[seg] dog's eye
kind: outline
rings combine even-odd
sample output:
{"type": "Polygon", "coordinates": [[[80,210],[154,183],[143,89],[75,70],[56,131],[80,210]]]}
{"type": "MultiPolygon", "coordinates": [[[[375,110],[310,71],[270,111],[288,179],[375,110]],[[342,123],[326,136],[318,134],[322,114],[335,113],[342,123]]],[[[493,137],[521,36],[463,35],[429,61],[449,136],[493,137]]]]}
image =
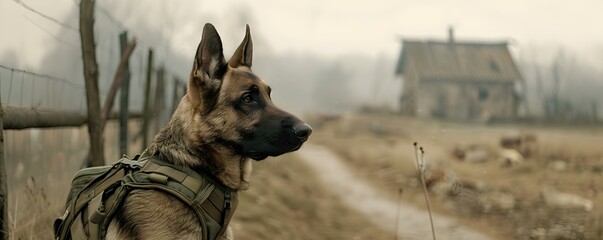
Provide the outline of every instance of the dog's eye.
{"type": "Polygon", "coordinates": [[[253,101],[253,97],[252,99],[251,95],[247,94],[242,97],[242,102],[246,103],[247,104],[252,103],[253,101]]]}

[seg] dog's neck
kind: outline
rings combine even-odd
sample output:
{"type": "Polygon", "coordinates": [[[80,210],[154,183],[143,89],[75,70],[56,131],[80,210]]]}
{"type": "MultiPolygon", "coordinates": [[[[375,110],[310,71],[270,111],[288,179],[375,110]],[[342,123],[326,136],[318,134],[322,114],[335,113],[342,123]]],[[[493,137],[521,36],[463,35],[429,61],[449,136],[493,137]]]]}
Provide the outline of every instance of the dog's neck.
{"type": "Polygon", "coordinates": [[[195,120],[192,111],[183,110],[179,107],[170,121],[156,136],[150,146],[147,148],[146,153],[150,155],[156,155],[162,160],[172,164],[191,168],[202,174],[210,174],[225,186],[234,190],[246,190],[249,185],[249,180],[252,169],[252,160],[247,157],[239,155],[230,147],[216,140],[212,134],[206,134],[205,138],[200,138],[199,129],[191,129],[195,120]]]}

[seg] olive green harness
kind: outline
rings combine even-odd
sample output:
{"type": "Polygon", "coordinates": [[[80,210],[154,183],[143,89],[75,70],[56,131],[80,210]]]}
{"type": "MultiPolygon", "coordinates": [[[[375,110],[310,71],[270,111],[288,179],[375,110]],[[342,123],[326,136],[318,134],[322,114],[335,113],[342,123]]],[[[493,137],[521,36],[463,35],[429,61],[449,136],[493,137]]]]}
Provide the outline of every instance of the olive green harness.
{"type": "Polygon", "coordinates": [[[163,191],[176,197],[193,209],[202,225],[202,240],[211,240],[220,239],[224,233],[238,203],[237,192],[223,186],[207,176],[201,175],[190,169],[166,163],[154,156],[150,156],[137,159],[138,155],[132,160],[125,157],[111,166],[97,167],[82,169],[74,177],[63,217],[56,220],[54,226],[56,239],[63,240],[77,240],[81,239],[100,240],[104,239],[110,222],[130,191],[137,189],[150,189],[163,191]]]}

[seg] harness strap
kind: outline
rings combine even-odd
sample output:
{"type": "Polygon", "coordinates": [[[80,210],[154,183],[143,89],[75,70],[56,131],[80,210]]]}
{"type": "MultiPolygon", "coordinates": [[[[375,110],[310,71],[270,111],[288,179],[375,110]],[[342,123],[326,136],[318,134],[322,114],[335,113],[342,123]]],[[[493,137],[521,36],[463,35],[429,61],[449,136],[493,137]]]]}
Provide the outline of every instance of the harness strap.
{"type": "MultiPolygon", "coordinates": [[[[71,239],[87,239],[87,236],[84,228],[82,219],[80,214],[77,214],[73,222],[70,227],[71,237],[71,239]]],[[[67,232],[68,231],[65,231],[65,235],[67,232]]]]}
{"type": "Polygon", "coordinates": [[[105,215],[104,211],[104,207],[102,201],[104,190],[91,200],[88,204],[88,222],[87,227],[89,235],[89,240],[99,240],[99,224],[105,215]]]}
{"type": "MultiPolygon", "coordinates": [[[[60,231],[59,239],[66,239],[71,231],[71,239],[87,239],[96,240],[102,237],[99,231],[99,218],[103,219],[104,209],[101,209],[103,202],[104,191],[118,183],[123,179],[126,174],[126,168],[122,167],[116,168],[115,166],[91,182],[73,199],[74,203],[69,206],[66,211],[72,213],[67,215],[62,224],[69,226],[69,231],[66,229],[60,231]],[[90,221],[94,219],[97,222],[90,221]],[[90,205],[95,205],[95,207],[90,205]]],[[[125,159],[130,160],[126,158],[122,158],[120,162],[125,159]]]]}
{"type": "Polygon", "coordinates": [[[128,192],[134,189],[155,189],[164,191],[180,199],[192,208],[202,225],[204,235],[203,239],[211,240],[221,239],[237,205],[238,201],[236,192],[222,187],[214,180],[207,176],[202,176],[190,169],[172,165],[158,161],[155,156],[149,156],[136,161],[123,158],[111,168],[93,180],[78,194],[72,200],[67,208],[65,220],[61,224],[58,239],[82,239],[99,240],[104,239],[107,229],[115,213],[123,202],[128,192]]]}
{"type": "MultiPolygon", "coordinates": [[[[141,172],[150,173],[149,178],[152,182],[161,183],[167,186],[167,179],[160,177],[165,176],[176,181],[195,193],[198,193],[203,184],[201,181],[185,173],[169,167],[160,165],[150,161],[145,164],[141,172]]],[[[216,222],[219,224],[223,224],[226,213],[224,210],[224,206],[222,206],[225,200],[220,191],[214,188],[211,192],[200,205],[203,210],[216,222]]],[[[194,205],[192,198],[188,203],[194,205]]]]}
{"type": "MultiPolygon", "coordinates": [[[[201,188],[203,184],[201,181],[185,173],[169,167],[167,166],[162,166],[151,161],[148,161],[142,169],[142,172],[154,174],[161,174],[170,178],[178,182],[186,187],[194,193],[197,193],[201,188]]],[[[158,183],[162,183],[166,184],[168,179],[161,178],[161,176],[154,175],[150,175],[152,181],[157,181],[158,183]]]]}
{"type": "Polygon", "coordinates": [[[115,183],[121,180],[126,175],[125,169],[121,168],[111,176],[107,179],[100,183],[99,185],[87,190],[81,192],[76,199],[77,199],[74,205],[74,211],[72,212],[77,212],[83,207],[93,198],[98,194],[94,194],[99,193],[103,191],[115,183]]]}
{"type": "Polygon", "coordinates": [[[199,179],[189,173],[188,174],[168,166],[158,164],[153,161],[148,161],[142,169],[142,172],[150,174],[148,179],[156,183],[160,183],[167,186],[168,178],[181,184],[196,194],[195,200],[191,201],[190,200],[186,201],[196,212],[199,218],[203,217],[202,215],[204,211],[211,219],[221,226],[216,236],[222,236],[226,229],[232,217],[233,211],[238,206],[238,200],[236,197],[236,192],[227,190],[221,190],[216,187],[213,188],[208,196],[199,196],[200,191],[204,183],[199,179]],[[198,199],[204,199],[204,201],[200,203],[196,201],[198,199]]]}
{"type": "Polygon", "coordinates": [[[225,192],[224,206],[224,210],[223,215],[224,217],[220,223],[221,223],[222,227],[219,232],[217,236],[223,236],[233,215],[233,213],[236,208],[238,204],[238,198],[236,198],[237,193],[235,192],[225,192]]]}
{"type": "Polygon", "coordinates": [[[224,219],[223,214],[222,205],[221,207],[223,201],[219,200],[215,200],[220,198],[218,191],[214,190],[205,201],[200,204],[203,210],[205,210],[211,218],[215,221],[220,224],[222,224],[224,219]]]}

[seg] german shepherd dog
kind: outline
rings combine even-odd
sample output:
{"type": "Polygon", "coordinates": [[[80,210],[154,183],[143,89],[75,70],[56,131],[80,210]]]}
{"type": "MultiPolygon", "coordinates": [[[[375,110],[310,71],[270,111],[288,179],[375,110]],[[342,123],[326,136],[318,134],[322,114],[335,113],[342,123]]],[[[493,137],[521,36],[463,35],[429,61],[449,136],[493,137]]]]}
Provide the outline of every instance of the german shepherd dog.
{"type": "MultiPolygon", "coordinates": [[[[308,138],[312,131],[311,127],[295,116],[278,108],[271,100],[271,88],[251,70],[253,51],[253,46],[248,25],[246,29],[246,34],[242,42],[228,62],[224,59],[221,38],[212,24],[205,24],[201,41],[197,49],[186,92],[168,124],[161,130],[147,149],[146,154],[158,156],[162,160],[172,164],[188,167],[204,174],[209,174],[222,184],[234,190],[244,190],[248,188],[252,167],[252,159],[257,161],[297,150],[308,138]]],[[[201,239],[202,234],[201,224],[194,211],[172,195],[156,190],[133,190],[127,198],[110,224],[106,239],[201,239]]],[[[232,239],[230,228],[223,237],[227,239],[232,239]]]]}

